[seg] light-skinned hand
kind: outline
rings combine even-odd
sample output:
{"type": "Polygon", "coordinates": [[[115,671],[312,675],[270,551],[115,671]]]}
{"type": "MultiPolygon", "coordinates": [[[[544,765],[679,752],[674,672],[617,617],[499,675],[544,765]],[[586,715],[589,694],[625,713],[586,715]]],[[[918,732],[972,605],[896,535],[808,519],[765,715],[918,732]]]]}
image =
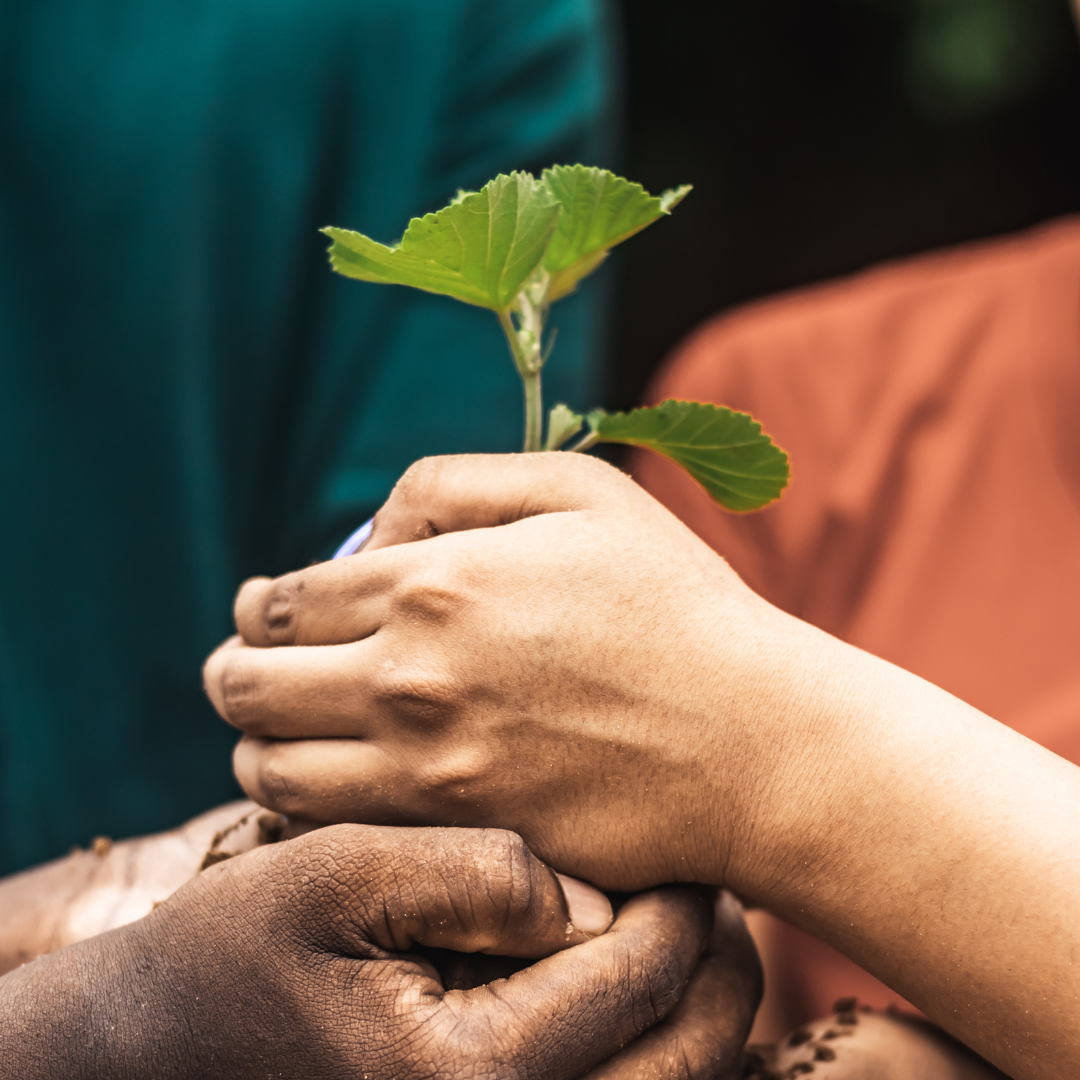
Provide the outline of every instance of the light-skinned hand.
{"type": "Polygon", "coordinates": [[[792,687],[772,683],[778,650],[799,650],[806,636],[750,591],[708,547],[626,477],[596,459],[551,454],[429,459],[410,469],[376,518],[373,536],[362,553],[281,577],[246,582],[235,603],[238,636],[212,655],[205,666],[206,691],[223,717],[247,733],[234,755],[237,776],[251,798],[282,813],[321,821],[488,825],[515,829],[553,866],[607,888],[631,891],[678,879],[719,884],[716,867],[736,861],[760,804],[768,764],[759,754],[763,717],[781,724],[792,687]]]}

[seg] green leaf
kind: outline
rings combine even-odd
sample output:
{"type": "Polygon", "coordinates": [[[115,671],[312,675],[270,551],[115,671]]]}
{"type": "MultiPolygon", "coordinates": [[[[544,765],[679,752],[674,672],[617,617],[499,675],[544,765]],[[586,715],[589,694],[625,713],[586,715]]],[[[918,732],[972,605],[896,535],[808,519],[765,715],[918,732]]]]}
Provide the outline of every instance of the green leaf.
{"type": "Polygon", "coordinates": [[[556,450],[581,429],[584,423],[584,417],[572,410],[564,404],[559,403],[552,408],[549,415],[547,436],[543,450],[550,451],[556,450]]]}
{"type": "Polygon", "coordinates": [[[750,415],[710,404],[669,400],[653,408],[641,408],[630,412],[589,416],[589,422],[599,441],[616,442],[646,447],[670,458],[685,468],[717,502],[729,510],[743,512],[759,509],[780,496],[789,479],[788,457],[761,430],[761,426],[750,415]]]}
{"type": "Polygon", "coordinates": [[[547,302],[552,302],[573,291],[579,281],[599,266],[611,248],[671,211],[691,189],[688,185],[666,192],[658,197],[651,196],[640,184],[630,182],[604,169],[576,165],[552,167],[544,171],[542,178],[562,207],[558,225],[544,260],[544,267],[552,277],[547,290],[547,302]]]}
{"type": "Polygon", "coordinates": [[[560,214],[560,206],[546,185],[525,172],[498,175],[478,192],[460,194],[444,209],[412,220],[399,243],[388,247],[359,233],[333,227],[321,230],[334,240],[329,252],[332,267],[343,275],[370,282],[412,286],[500,312],[508,309],[531,274],[538,268],[549,245],[560,214]]]}

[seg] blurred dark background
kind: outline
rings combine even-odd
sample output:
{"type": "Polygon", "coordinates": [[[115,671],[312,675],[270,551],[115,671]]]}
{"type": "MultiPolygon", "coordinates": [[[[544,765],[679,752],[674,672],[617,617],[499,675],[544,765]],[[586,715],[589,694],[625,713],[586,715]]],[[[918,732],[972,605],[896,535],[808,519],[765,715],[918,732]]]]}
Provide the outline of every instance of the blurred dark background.
{"type": "Polygon", "coordinates": [[[624,173],[653,191],[690,181],[696,188],[671,219],[659,223],[623,249],[617,275],[618,302],[608,406],[625,409],[639,401],[650,376],[670,348],[702,319],[742,301],[859,269],[879,260],[1004,233],[1080,208],[1080,50],[1068,0],[676,0],[623,0],[629,114],[624,173]]]}

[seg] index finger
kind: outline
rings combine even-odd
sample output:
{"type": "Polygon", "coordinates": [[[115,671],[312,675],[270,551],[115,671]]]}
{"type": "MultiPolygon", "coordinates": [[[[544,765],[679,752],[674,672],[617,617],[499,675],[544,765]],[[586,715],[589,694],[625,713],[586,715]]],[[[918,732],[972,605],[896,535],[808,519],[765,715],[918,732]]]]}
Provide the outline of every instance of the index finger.
{"type": "Polygon", "coordinates": [[[403,548],[324,562],[274,578],[256,577],[242,583],[234,602],[234,620],[239,634],[248,645],[259,647],[312,644],[341,644],[359,640],[376,632],[387,618],[394,587],[415,564],[415,555],[410,549],[403,548]]]}
{"type": "Polygon", "coordinates": [[[485,454],[432,457],[419,460],[405,472],[374,519],[372,534],[360,554],[453,532],[506,525],[540,514],[592,509],[631,492],[649,498],[622,472],[596,458],[570,452],[498,455],[485,454]]]}
{"type": "Polygon", "coordinates": [[[235,875],[239,884],[268,879],[277,890],[282,914],[321,951],[351,955],[370,953],[371,945],[388,953],[403,953],[415,944],[522,958],[540,957],[588,940],[608,929],[612,909],[603,894],[582,882],[559,875],[533,855],[518,835],[502,829],[408,828],[337,824],[280,844],[261,848],[240,859],[219,863],[187,887],[213,888],[215,874],[235,875]],[[254,860],[262,860],[268,872],[253,876],[251,868],[254,860]],[[305,886],[297,895],[296,882],[305,886]]]}
{"type": "Polygon", "coordinates": [[[470,592],[462,568],[468,563],[455,536],[432,536],[422,545],[396,545],[314,565],[276,578],[251,578],[241,586],[234,604],[234,617],[238,632],[247,644],[258,647],[290,645],[326,645],[351,643],[373,634],[386,623],[395,607],[403,615],[437,622],[455,610],[470,592]]]}
{"type": "Polygon", "coordinates": [[[589,1073],[583,1080],[702,1080],[740,1075],[743,1052],[762,995],[763,981],[761,965],[737,901],[725,892],[718,898],[715,928],[709,945],[676,1008],[662,1021],[624,1049],[589,1073]]]}
{"type": "Polygon", "coordinates": [[[455,1058],[491,1064],[491,1076],[541,1076],[553,1080],[580,1076],[669,1014],[677,1005],[705,944],[711,924],[711,907],[703,889],[671,887],[635,896],[624,905],[609,932],[593,940],[547,958],[507,979],[468,991],[451,991],[443,997],[455,1058]]]}
{"type": "Polygon", "coordinates": [[[553,454],[465,455],[422,459],[406,471],[375,518],[371,537],[358,554],[328,561],[273,579],[256,577],[242,584],[233,607],[237,630],[247,644],[260,647],[303,644],[340,644],[373,634],[387,618],[393,596],[422,609],[420,613],[438,615],[438,605],[454,603],[453,561],[448,552],[427,544],[422,552],[410,546],[418,541],[433,541],[445,534],[506,525],[543,514],[579,511],[636,498],[651,499],[627,477],[600,460],[568,453],[553,454]]]}

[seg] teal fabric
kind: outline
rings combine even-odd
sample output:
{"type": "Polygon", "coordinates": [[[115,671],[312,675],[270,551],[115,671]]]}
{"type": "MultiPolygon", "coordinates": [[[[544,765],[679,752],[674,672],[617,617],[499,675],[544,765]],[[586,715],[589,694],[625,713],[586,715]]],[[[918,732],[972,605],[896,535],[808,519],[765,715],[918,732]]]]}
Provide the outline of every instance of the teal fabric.
{"type": "MultiPolygon", "coordinates": [[[[229,758],[235,737],[201,698],[199,668],[206,653],[230,631],[230,601],[240,580],[254,573],[278,573],[324,556],[379,505],[404,467],[425,453],[517,450],[521,434],[520,389],[493,315],[443,298],[353,282],[330,274],[318,226],[336,223],[392,242],[412,215],[442,206],[458,187],[475,188],[496,172],[566,161],[606,162],[612,77],[603,0],[0,0],[0,872],[24,867],[101,834],[121,836],[165,828],[235,793],[229,758]]],[[[594,405],[598,307],[587,292],[556,309],[559,338],[546,382],[552,400],[594,405]]]]}

